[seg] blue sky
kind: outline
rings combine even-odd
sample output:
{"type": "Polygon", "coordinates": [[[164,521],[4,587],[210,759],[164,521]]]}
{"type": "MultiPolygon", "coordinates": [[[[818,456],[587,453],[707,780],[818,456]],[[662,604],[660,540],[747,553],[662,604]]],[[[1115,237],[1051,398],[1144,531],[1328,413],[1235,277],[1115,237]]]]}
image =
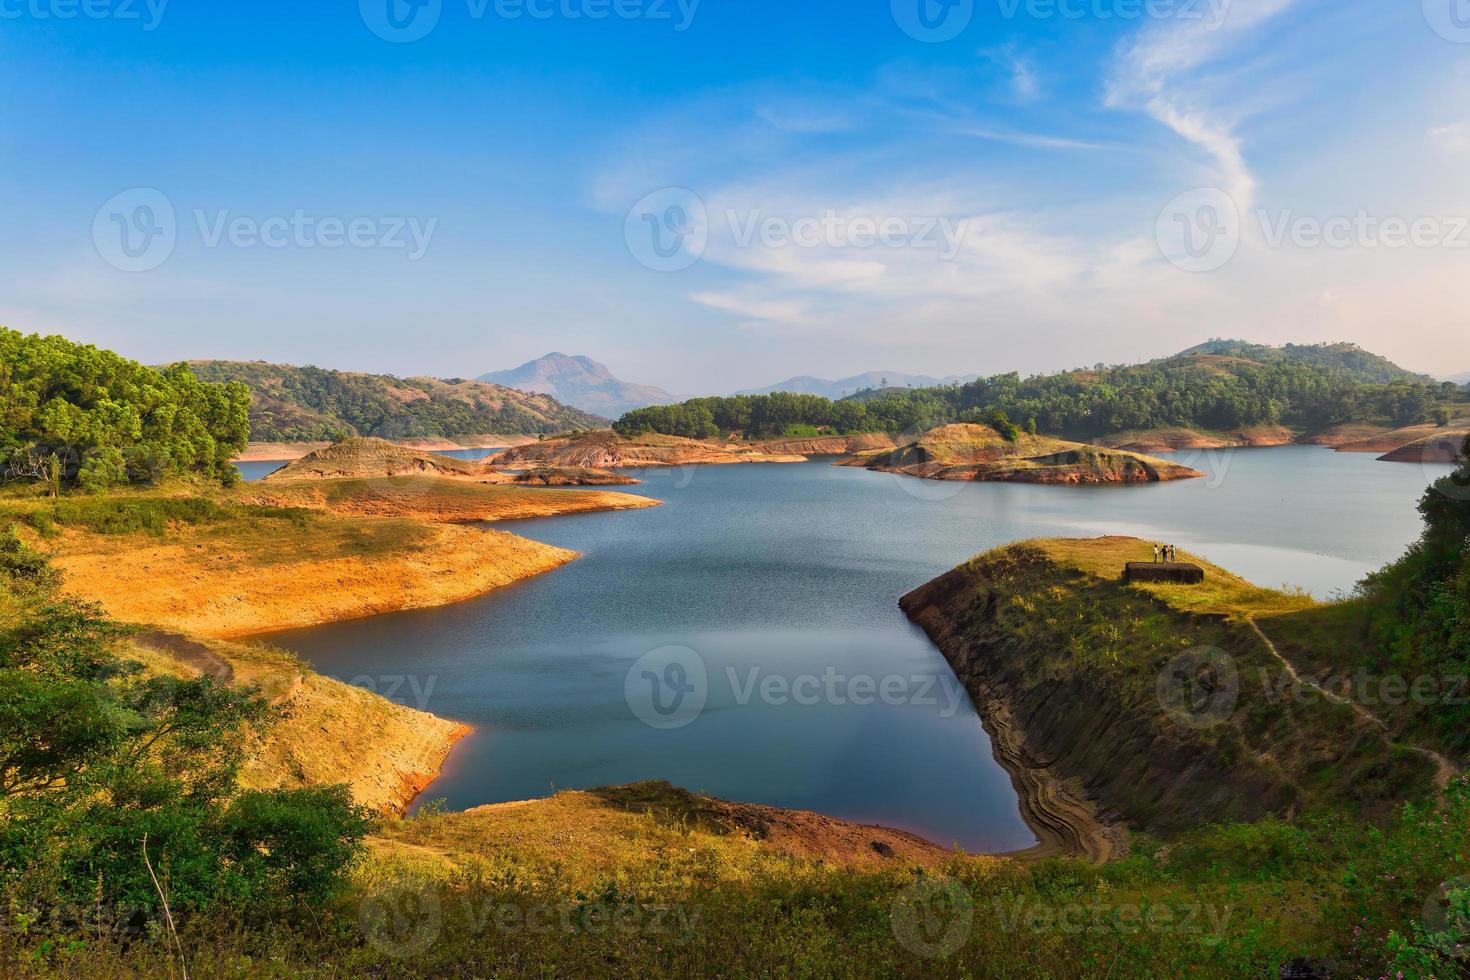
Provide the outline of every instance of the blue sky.
{"type": "Polygon", "coordinates": [[[189,357],[254,358],[402,374],[475,375],[555,350],[594,355],[624,377],[690,393],[762,385],[796,373],[1032,371],[1156,356],[1220,334],[1272,342],[1350,339],[1431,373],[1470,371],[1470,128],[1470,1],[1420,0],[938,0],[849,0],[807,4],[676,0],[370,0],[305,4],[138,0],[0,0],[0,324],[95,342],[152,362],[189,357]],[[648,250],[655,231],[679,248],[670,260],[648,250]],[[1413,241],[1399,245],[1384,220],[1418,228],[1413,241]]]}

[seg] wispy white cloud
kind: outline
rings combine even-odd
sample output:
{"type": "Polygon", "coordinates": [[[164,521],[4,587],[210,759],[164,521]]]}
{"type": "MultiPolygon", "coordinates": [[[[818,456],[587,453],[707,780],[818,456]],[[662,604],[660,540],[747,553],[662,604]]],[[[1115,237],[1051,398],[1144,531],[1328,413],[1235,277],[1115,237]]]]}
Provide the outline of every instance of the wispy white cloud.
{"type": "Polygon", "coordinates": [[[1298,0],[1235,0],[1221,8],[1219,17],[1180,17],[1147,28],[1120,48],[1106,86],[1106,105],[1115,108],[1141,107],[1148,114],[1208,155],[1213,165],[1213,177],[1243,210],[1252,204],[1257,183],[1246,160],[1229,109],[1216,105],[1201,74],[1234,52],[1242,39],[1260,26],[1290,9],[1298,0]]]}
{"type": "Polygon", "coordinates": [[[1112,148],[1108,144],[1072,138],[1016,131],[1010,131],[971,126],[960,126],[953,131],[959,134],[1014,145],[1051,149],[1094,150],[1104,150],[1112,148]]]}

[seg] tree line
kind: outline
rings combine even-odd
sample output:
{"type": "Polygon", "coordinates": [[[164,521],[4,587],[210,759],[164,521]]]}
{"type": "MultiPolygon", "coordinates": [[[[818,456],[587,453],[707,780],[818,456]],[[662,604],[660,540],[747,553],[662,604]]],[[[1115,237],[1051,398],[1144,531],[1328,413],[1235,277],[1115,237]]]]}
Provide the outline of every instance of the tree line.
{"type": "Polygon", "coordinates": [[[699,439],[739,432],[758,439],[791,434],[808,426],[840,433],[918,431],[949,422],[991,423],[1002,417],[1029,430],[1085,440],[1132,430],[1183,427],[1217,431],[1278,424],[1309,430],[1347,421],[1369,421],[1405,425],[1432,419],[1447,421],[1442,402],[1465,397],[1456,386],[1410,381],[1368,383],[1318,365],[1284,360],[1267,364],[1236,362],[1225,366],[1181,358],[1141,365],[1099,368],[1023,378],[1014,371],[946,388],[867,391],[835,403],[820,396],[790,393],[693,399],[677,405],[657,406],[626,413],[613,427],[624,436],[653,432],[699,439]]]}
{"type": "Polygon", "coordinates": [[[43,337],[0,328],[0,453],[6,479],[44,480],[54,492],[75,484],[93,492],[128,483],[148,483],[172,476],[191,474],[228,482],[238,475],[231,462],[245,447],[249,437],[250,390],[238,382],[217,384],[203,382],[182,364],[158,370],[93,346],[77,344],[57,336],[43,337]]]}

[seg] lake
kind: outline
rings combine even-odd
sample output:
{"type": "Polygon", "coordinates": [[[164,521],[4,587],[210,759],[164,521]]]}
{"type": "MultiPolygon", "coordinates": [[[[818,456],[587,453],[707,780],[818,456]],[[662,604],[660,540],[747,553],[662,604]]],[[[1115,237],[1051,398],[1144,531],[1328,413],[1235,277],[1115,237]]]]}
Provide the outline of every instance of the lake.
{"type": "Polygon", "coordinates": [[[1379,463],[1371,456],[1295,446],[1176,455],[1209,478],[1165,484],[1088,488],[930,482],[828,464],[742,465],[646,471],[646,485],[626,489],[665,501],[656,509],[517,522],[496,527],[584,553],[566,568],[465,603],[275,634],[270,640],[301,655],[321,672],[475,727],[424,798],[443,798],[452,809],[543,796],[553,791],[658,779],[721,797],[813,810],[845,819],[890,825],[975,851],[1009,850],[1033,844],[1005,772],[993,761],[985,732],[943,658],[897,608],[898,597],[979,552],[1020,538],[1128,533],[1195,551],[1263,585],[1295,584],[1324,598],[1399,555],[1420,529],[1414,505],[1429,481],[1450,467],[1379,463]]]}

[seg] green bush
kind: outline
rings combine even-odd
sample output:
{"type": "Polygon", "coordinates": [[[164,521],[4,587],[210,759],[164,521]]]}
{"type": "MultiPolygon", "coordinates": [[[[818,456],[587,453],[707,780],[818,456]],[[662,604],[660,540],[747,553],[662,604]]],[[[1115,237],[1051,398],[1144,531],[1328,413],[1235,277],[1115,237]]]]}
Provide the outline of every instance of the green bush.
{"type": "Polygon", "coordinates": [[[56,595],[56,579],[43,559],[10,533],[0,539],[0,605],[9,613],[0,624],[0,889],[11,901],[77,907],[157,909],[162,886],[176,916],[219,908],[255,916],[328,899],[340,891],[367,824],[345,788],[240,793],[238,782],[245,725],[262,726],[272,718],[255,691],[220,686],[207,677],[190,680],[149,675],[117,654],[130,630],[108,621],[96,607],[56,595]]]}

